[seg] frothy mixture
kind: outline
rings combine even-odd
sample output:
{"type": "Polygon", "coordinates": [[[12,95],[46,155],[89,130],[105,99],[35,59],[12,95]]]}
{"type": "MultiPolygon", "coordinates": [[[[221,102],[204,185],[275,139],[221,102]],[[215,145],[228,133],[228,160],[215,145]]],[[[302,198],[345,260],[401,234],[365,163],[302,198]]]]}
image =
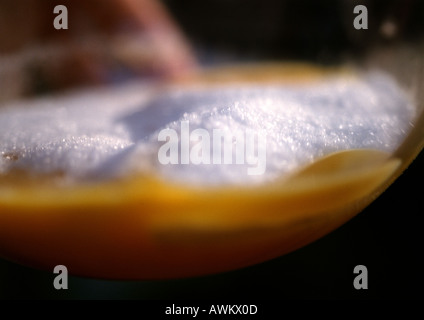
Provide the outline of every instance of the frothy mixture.
{"type": "Polygon", "coordinates": [[[233,184],[262,183],[285,175],[323,156],[337,151],[364,148],[393,152],[410,131],[415,114],[415,108],[393,79],[384,74],[375,72],[361,75],[338,75],[298,84],[273,85],[265,84],[240,84],[205,87],[176,87],[154,95],[143,84],[132,84],[105,90],[96,90],[34,100],[11,103],[0,108],[0,176],[18,170],[41,174],[53,174],[60,171],[70,181],[97,181],[147,171],[178,182],[201,184],[233,184]]]}

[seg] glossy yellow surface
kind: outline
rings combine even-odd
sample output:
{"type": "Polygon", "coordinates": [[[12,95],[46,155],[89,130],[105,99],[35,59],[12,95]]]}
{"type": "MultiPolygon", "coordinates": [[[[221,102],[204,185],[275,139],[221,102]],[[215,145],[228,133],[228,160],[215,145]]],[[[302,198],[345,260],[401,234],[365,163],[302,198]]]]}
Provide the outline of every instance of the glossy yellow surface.
{"type": "Polygon", "coordinates": [[[338,153],[321,160],[299,172],[287,180],[264,187],[207,189],[201,190],[170,184],[145,177],[93,186],[79,186],[62,189],[46,185],[39,187],[3,187],[0,193],[0,249],[3,255],[19,262],[49,269],[58,264],[65,264],[72,273],[96,277],[117,278],[160,278],[190,276],[222,271],[245,266],[284,254],[320,237],[349,219],[375,197],[400,164],[398,159],[389,159],[385,153],[364,150],[338,153]]]}

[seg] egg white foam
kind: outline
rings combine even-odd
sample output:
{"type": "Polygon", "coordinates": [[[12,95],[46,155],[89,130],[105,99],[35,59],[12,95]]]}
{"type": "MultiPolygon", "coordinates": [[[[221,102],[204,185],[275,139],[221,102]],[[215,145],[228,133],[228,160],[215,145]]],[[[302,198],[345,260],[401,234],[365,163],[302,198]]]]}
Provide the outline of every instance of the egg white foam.
{"type": "MultiPolygon", "coordinates": [[[[374,72],[354,77],[342,75],[324,78],[299,85],[255,85],[247,84],[206,87],[174,87],[154,95],[148,86],[138,83],[107,89],[100,89],[10,103],[0,107],[0,176],[16,169],[21,169],[39,174],[64,172],[66,178],[75,181],[96,181],[148,171],[176,181],[199,184],[240,184],[264,182],[286,175],[294,170],[334,151],[365,148],[394,152],[410,131],[415,114],[414,106],[392,78],[382,73],[374,72]],[[158,151],[165,142],[158,141],[158,135],[164,129],[173,129],[181,139],[181,122],[189,123],[190,130],[203,129],[209,132],[211,137],[215,128],[234,136],[243,135],[246,131],[261,132],[266,136],[266,169],[262,175],[249,175],[247,169],[253,167],[250,163],[212,164],[161,164],[158,158],[158,151]]],[[[190,141],[191,148],[197,141],[190,141]]]]}

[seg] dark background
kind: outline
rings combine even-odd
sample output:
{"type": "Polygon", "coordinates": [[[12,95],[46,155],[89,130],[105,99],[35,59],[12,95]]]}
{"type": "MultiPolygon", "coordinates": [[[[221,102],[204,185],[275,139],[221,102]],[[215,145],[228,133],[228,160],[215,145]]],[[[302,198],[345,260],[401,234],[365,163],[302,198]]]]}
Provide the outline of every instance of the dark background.
{"type": "MultiPolygon", "coordinates": [[[[424,239],[424,202],[423,198],[424,164],[423,152],[410,167],[387,191],[356,217],[332,233],[309,245],[292,253],[258,265],[226,273],[197,278],[161,281],[106,281],[76,277],[69,277],[69,290],[56,291],[53,287],[53,272],[41,271],[0,260],[0,298],[46,298],[145,299],[224,298],[237,299],[330,298],[338,299],[349,298],[367,299],[390,298],[424,298],[424,261],[423,257],[424,239]],[[353,289],[354,267],[359,264],[366,265],[369,275],[369,290],[358,290],[353,289]]],[[[336,1],[277,0],[259,1],[233,0],[166,0],[165,2],[193,43],[202,61],[212,63],[216,54],[235,60],[281,59],[304,60],[327,64],[337,63],[349,56],[359,59],[371,46],[419,41],[423,36],[424,1],[336,1]],[[366,4],[369,10],[369,31],[355,31],[352,26],[354,4],[366,4]],[[388,19],[395,22],[399,29],[395,35],[388,37],[380,32],[381,24],[388,19]]]]}
{"type": "Polygon", "coordinates": [[[163,0],[192,42],[196,45],[211,51],[222,50],[242,58],[249,56],[259,59],[267,58],[304,60],[322,63],[338,63],[347,57],[365,53],[373,46],[390,42],[415,40],[424,34],[424,1],[416,0],[297,0],[178,0],[163,0]],[[357,5],[365,5],[368,10],[368,30],[357,30],[353,28],[353,8],[357,5]],[[389,37],[382,32],[382,26],[389,21],[397,25],[397,32],[389,37]]]}

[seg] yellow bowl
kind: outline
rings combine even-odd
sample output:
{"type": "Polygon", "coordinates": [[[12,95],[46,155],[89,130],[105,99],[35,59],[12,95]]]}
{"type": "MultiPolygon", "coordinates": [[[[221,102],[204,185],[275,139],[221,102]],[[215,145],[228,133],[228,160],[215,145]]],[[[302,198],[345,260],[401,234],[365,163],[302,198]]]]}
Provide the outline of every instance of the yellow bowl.
{"type": "MultiPolygon", "coordinates": [[[[49,270],[58,265],[65,265],[71,274],[114,279],[159,279],[194,276],[226,271],[250,265],[285,254],[321,237],[347,221],[371,202],[392,183],[423,147],[422,116],[416,123],[417,128],[394,154],[373,150],[349,150],[328,155],[297,171],[288,177],[265,185],[212,187],[199,189],[186,185],[165,181],[153,175],[145,175],[93,184],[58,187],[48,178],[29,181],[16,176],[3,179],[0,184],[0,254],[13,261],[49,270]]],[[[308,74],[321,74],[318,69],[302,67],[262,67],[253,71],[251,66],[248,73],[265,75],[263,80],[279,81],[276,75],[283,68],[286,75],[292,73],[300,80],[308,74]]],[[[210,78],[202,83],[211,83],[221,76],[229,82],[248,78],[246,69],[209,72],[210,78]]],[[[200,80],[194,80],[181,79],[183,83],[200,80]]]]}

